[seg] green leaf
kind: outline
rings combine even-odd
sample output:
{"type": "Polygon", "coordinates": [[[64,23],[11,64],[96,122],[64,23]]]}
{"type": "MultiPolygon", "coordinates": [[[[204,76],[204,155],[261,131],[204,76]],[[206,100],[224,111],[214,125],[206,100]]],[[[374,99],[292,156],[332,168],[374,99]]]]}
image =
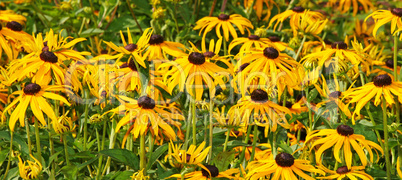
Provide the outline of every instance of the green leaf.
{"type": "Polygon", "coordinates": [[[101,154],[111,157],[114,160],[123,164],[129,166],[135,170],[135,171],[139,170],[139,158],[131,151],[124,149],[109,149],[101,151],[98,153],[101,154]]]}
{"type": "Polygon", "coordinates": [[[79,166],[73,165],[69,165],[67,167],[67,165],[60,169],[60,171],[61,171],[63,175],[65,175],[67,179],[75,179],[73,180],[77,179],[78,167],[79,166]]]}
{"type": "Polygon", "coordinates": [[[312,100],[313,100],[317,97],[318,93],[317,89],[312,89],[314,90],[309,91],[307,99],[308,102],[312,102],[312,100]]]}
{"type": "Polygon", "coordinates": [[[234,158],[235,156],[235,151],[227,151],[225,152],[221,152],[216,156],[215,157],[212,161],[213,164],[221,171],[222,171],[226,170],[229,165],[234,158]]]}
{"type": "Polygon", "coordinates": [[[277,145],[287,153],[292,154],[293,152],[292,148],[287,145],[284,141],[281,141],[281,143],[277,145]]]}
{"type": "Polygon", "coordinates": [[[64,151],[59,151],[57,152],[51,156],[50,156],[49,160],[49,164],[50,164],[56,159],[58,155],[62,153],[64,151]]]}
{"type": "Polygon", "coordinates": [[[159,159],[160,156],[168,150],[168,144],[165,144],[159,147],[153,152],[151,157],[148,162],[147,166],[147,170],[148,169],[155,163],[157,159],[159,159]]]}
{"type": "Polygon", "coordinates": [[[89,151],[82,151],[84,152],[79,152],[71,155],[70,158],[71,159],[80,159],[93,158],[96,156],[89,151]]]}
{"type": "MultiPolygon", "coordinates": [[[[18,134],[14,134],[13,141],[13,146],[17,145],[18,143],[21,147],[21,150],[24,154],[29,155],[28,145],[27,145],[25,140],[18,134]]],[[[8,141],[10,141],[11,137],[9,131],[0,131],[0,139],[4,139],[8,141]]]]}
{"type": "Polygon", "coordinates": [[[90,28],[84,31],[79,35],[82,37],[87,37],[97,34],[103,33],[104,31],[104,30],[96,28],[90,28]]]}

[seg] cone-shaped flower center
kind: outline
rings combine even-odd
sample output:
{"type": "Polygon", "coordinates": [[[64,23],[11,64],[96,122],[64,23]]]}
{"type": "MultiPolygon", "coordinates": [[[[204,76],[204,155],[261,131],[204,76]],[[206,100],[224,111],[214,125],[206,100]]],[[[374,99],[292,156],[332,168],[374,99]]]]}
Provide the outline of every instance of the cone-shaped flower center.
{"type": "Polygon", "coordinates": [[[261,38],[259,36],[255,35],[251,35],[247,38],[250,40],[258,40],[261,38]]]}
{"type": "Polygon", "coordinates": [[[100,54],[108,54],[108,50],[104,49],[105,50],[102,50],[101,49],[100,54]]]}
{"type": "Polygon", "coordinates": [[[124,47],[124,48],[129,51],[132,52],[136,49],[137,49],[137,45],[135,44],[129,44],[124,47]]]}
{"type": "Polygon", "coordinates": [[[336,170],[337,174],[345,174],[351,171],[346,167],[348,166],[342,166],[340,167],[336,170]]]}
{"type": "Polygon", "coordinates": [[[238,73],[239,72],[240,72],[250,65],[250,63],[245,63],[243,64],[239,67],[238,73]]]}
{"type": "Polygon", "coordinates": [[[215,56],[215,53],[211,51],[206,51],[208,52],[204,52],[203,55],[208,58],[211,58],[215,56]]]}
{"type": "MultiPolygon", "coordinates": [[[[215,177],[219,175],[219,171],[218,168],[212,165],[204,165],[210,172],[212,177],[215,177]]],[[[203,168],[201,171],[203,176],[205,177],[209,177],[209,175],[208,171],[204,170],[203,168]]]]}
{"type": "Polygon", "coordinates": [[[292,9],[294,12],[300,13],[304,12],[305,9],[303,7],[297,6],[292,9]]]}
{"type": "Polygon", "coordinates": [[[291,154],[285,153],[281,153],[279,154],[275,157],[276,164],[279,166],[284,167],[291,167],[294,163],[294,158],[291,154]]]}
{"type": "Polygon", "coordinates": [[[155,34],[151,35],[151,36],[149,40],[149,44],[154,45],[158,45],[163,43],[164,41],[164,40],[163,36],[155,34]]]}
{"type": "Polygon", "coordinates": [[[229,15],[224,14],[220,14],[218,17],[219,20],[225,21],[229,19],[229,15]]]}
{"type": "Polygon", "coordinates": [[[2,29],[2,25],[0,23],[0,32],[2,29]]]}
{"type": "Polygon", "coordinates": [[[394,63],[393,59],[387,59],[386,63],[385,63],[387,67],[392,68],[394,68],[394,63]]]}
{"type": "Polygon", "coordinates": [[[58,58],[53,52],[47,51],[42,51],[42,53],[40,55],[40,59],[46,62],[54,63],[58,62],[58,58]]]}
{"type": "Polygon", "coordinates": [[[393,8],[391,11],[392,14],[396,16],[402,17],[402,8],[393,8]]]}
{"type": "Polygon", "coordinates": [[[387,86],[392,84],[392,80],[390,76],[387,74],[381,74],[383,75],[379,75],[375,77],[374,76],[373,82],[375,86],[380,87],[387,86]]]}
{"type": "Polygon", "coordinates": [[[8,28],[14,31],[21,31],[23,28],[23,26],[19,23],[15,21],[11,21],[7,23],[6,26],[8,28]]]}
{"type": "Polygon", "coordinates": [[[276,59],[279,55],[279,53],[275,48],[271,47],[267,47],[269,48],[265,48],[263,51],[264,56],[270,59],[276,59]]]}
{"type": "Polygon", "coordinates": [[[128,64],[127,64],[129,68],[133,71],[137,71],[137,68],[135,64],[134,60],[130,60],[128,64]]]}
{"type": "Polygon", "coordinates": [[[280,42],[280,38],[277,36],[270,36],[268,37],[271,42],[280,42]]]}
{"type": "Polygon", "coordinates": [[[263,103],[267,101],[268,99],[268,95],[266,91],[259,89],[254,90],[251,94],[251,100],[253,100],[255,102],[263,103]]]}
{"type": "Polygon", "coordinates": [[[155,106],[155,102],[152,98],[145,96],[141,96],[138,100],[138,104],[141,108],[146,109],[153,109],[155,106]]]}
{"type": "Polygon", "coordinates": [[[188,57],[188,61],[193,64],[196,65],[201,65],[205,63],[205,56],[203,54],[196,52],[192,52],[188,57]]]}
{"type": "Polygon", "coordinates": [[[345,136],[353,135],[354,133],[354,129],[351,127],[347,125],[339,125],[337,128],[338,135],[339,134],[345,136]]]}
{"type": "Polygon", "coordinates": [[[331,92],[329,95],[330,98],[339,98],[341,96],[342,92],[338,91],[333,91],[335,92],[331,92]]]}
{"type": "Polygon", "coordinates": [[[37,93],[41,90],[41,86],[35,83],[31,83],[27,85],[26,85],[23,90],[24,94],[29,95],[33,95],[37,93]]]}
{"type": "Polygon", "coordinates": [[[347,49],[347,44],[341,41],[336,42],[332,43],[331,47],[334,49],[347,49]]]}

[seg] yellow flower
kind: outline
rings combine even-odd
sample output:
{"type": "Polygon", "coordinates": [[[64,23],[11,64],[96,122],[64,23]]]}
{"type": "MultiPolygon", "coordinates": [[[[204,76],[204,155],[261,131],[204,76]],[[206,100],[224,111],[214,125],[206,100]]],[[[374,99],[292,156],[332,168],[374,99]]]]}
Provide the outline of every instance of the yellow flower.
{"type": "Polygon", "coordinates": [[[275,47],[268,38],[260,38],[259,36],[255,35],[250,35],[250,36],[246,38],[242,37],[234,39],[229,45],[229,54],[233,48],[238,45],[243,44],[240,48],[238,55],[239,54],[247,53],[253,49],[259,49],[271,46],[275,47]]]}
{"type": "Polygon", "coordinates": [[[224,105],[221,109],[221,111],[217,110],[217,112],[213,113],[214,118],[218,121],[220,127],[229,128],[236,128],[240,127],[242,123],[241,118],[238,114],[228,114],[230,113],[225,114],[225,107],[224,105]]]}
{"type": "Polygon", "coordinates": [[[148,59],[149,61],[157,59],[168,59],[167,55],[170,55],[174,57],[179,57],[184,55],[186,54],[182,51],[186,48],[185,47],[184,45],[178,42],[175,42],[165,41],[163,36],[157,34],[153,34],[149,39],[146,49],[143,55],[144,59],[148,59]]]}
{"type": "Polygon", "coordinates": [[[270,17],[273,6],[276,6],[278,11],[280,10],[278,4],[273,0],[244,0],[244,7],[247,9],[251,8],[254,2],[254,6],[252,8],[254,9],[257,16],[260,21],[261,19],[263,14],[267,14],[266,15],[263,19],[263,21],[268,21],[269,17],[270,17]],[[264,6],[264,4],[266,5],[267,9],[265,10],[263,10],[264,6]]]}
{"type": "Polygon", "coordinates": [[[315,180],[313,178],[303,172],[303,171],[307,171],[312,173],[316,173],[325,174],[322,170],[314,168],[314,166],[308,164],[311,163],[307,160],[294,159],[293,155],[286,153],[281,153],[276,155],[275,159],[266,159],[255,161],[250,162],[247,166],[248,172],[246,176],[247,179],[256,179],[260,178],[264,179],[271,177],[270,179],[275,180],[284,179],[291,180],[298,179],[294,173],[303,178],[307,180],[315,180]]]}
{"type": "Polygon", "coordinates": [[[153,11],[152,16],[153,19],[163,19],[165,17],[165,13],[166,9],[161,8],[163,7],[158,7],[157,9],[153,11]]]}
{"type": "Polygon", "coordinates": [[[238,37],[235,29],[233,25],[235,25],[243,35],[246,32],[243,30],[247,30],[250,35],[249,28],[253,29],[254,28],[251,22],[247,19],[238,14],[227,15],[225,14],[221,14],[217,17],[205,17],[197,21],[194,30],[196,30],[200,29],[200,31],[199,36],[204,31],[203,37],[215,27],[216,27],[216,34],[220,39],[222,36],[221,31],[221,27],[223,31],[223,36],[227,42],[228,40],[229,42],[229,34],[235,39],[238,37]]]}
{"type": "Polygon", "coordinates": [[[308,16],[313,20],[315,21],[324,19],[324,17],[321,13],[307,10],[307,12],[304,8],[299,6],[297,6],[292,9],[293,10],[288,10],[282,13],[276,15],[270,20],[269,27],[271,27],[274,22],[277,21],[273,29],[276,30],[276,28],[279,23],[283,23],[289,16],[290,18],[290,25],[292,29],[295,29],[295,26],[298,21],[299,23],[302,17],[303,19],[303,17],[306,11],[308,16]]]}
{"type": "Polygon", "coordinates": [[[379,28],[385,24],[389,22],[391,22],[391,32],[392,34],[398,29],[402,28],[402,19],[401,21],[402,13],[402,8],[393,8],[391,11],[387,10],[378,10],[372,13],[368,16],[366,17],[365,21],[367,21],[367,19],[371,17],[374,19],[375,23],[375,25],[373,31],[373,35],[376,39],[376,35],[379,28]]]}
{"type": "Polygon", "coordinates": [[[335,171],[333,171],[328,169],[323,166],[318,167],[322,169],[331,175],[324,177],[317,177],[317,179],[333,179],[342,180],[346,178],[349,179],[356,179],[369,180],[373,180],[375,179],[368,174],[363,171],[365,168],[364,166],[353,166],[350,168],[346,167],[348,166],[344,166],[338,167],[339,168],[335,171]]]}
{"type": "MultiPolygon", "coordinates": [[[[219,170],[216,166],[210,165],[205,165],[205,170],[204,168],[200,171],[190,172],[192,173],[187,173],[184,177],[185,179],[190,180],[210,180],[214,178],[224,178],[233,179],[236,178],[230,175],[240,172],[239,171],[238,169],[229,169],[225,171],[221,172],[219,172],[219,170]]],[[[171,176],[166,179],[175,178],[181,178],[181,174],[175,174],[171,176]]]]}
{"type": "MultiPolygon", "coordinates": [[[[119,100],[122,104],[118,107],[109,111],[116,114],[122,111],[125,113],[124,117],[120,119],[120,120],[116,126],[116,133],[121,129],[121,127],[129,123],[133,123],[131,133],[133,134],[134,138],[138,138],[139,134],[144,135],[149,129],[153,134],[155,136],[159,136],[159,127],[163,130],[164,134],[170,138],[168,139],[176,140],[176,133],[169,124],[164,121],[183,120],[184,118],[182,115],[176,112],[169,112],[167,107],[163,105],[157,105],[153,99],[147,96],[142,96],[137,100],[122,96],[118,96],[119,100]]],[[[176,108],[174,107],[168,107],[171,108],[176,108]]]]}
{"type": "Polygon", "coordinates": [[[149,180],[150,178],[149,176],[145,176],[143,172],[145,170],[143,169],[139,171],[134,173],[132,176],[130,176],[132,180],[149,180]]]}
{"type": "MultiPolygon", "coordinates": [[[[12,49],[13,48],[14,49],[16,45],[21,46],[29,42],[32,42],[33,40],[32,36],[23,31],[22,32],[23,26],[18,22],[14,21],[10,21],[3,27],[0,23],[0,54],[1,56],[3,49],[6,54],[9,60],[17,59],[18,53],[13,54],[12,49]],[[11,49],[9,44],[11,43],[12,47],[11,49]]],[[[30,46],[26,46],[24,47],[28,47],[30,46]]]]}
{"type": "Polygon", "coordinates": [[[309,11],[305,11],[303,15],[302,14],[301,19],[294,24],[295,26],[293,29],[293,36],[295,37],[297,36],[297,32],[300,31],[304,34],[312,35],[313,36],[319,39],[322,39],[316,35],[321,33],[325,26],[328,21],[328,19],[323,20],[319,19],[314,19],[309,13],[309,11]]]}
{"type": "Polygon", "coordinates": [[[15,12],[11,10],[0,10],[0,21],[5,22],[15,21],[23,24],[26,20],[26,18],[25,17],[21,15],[15,14],[15,12]]]}
{"type": "Polygon", "coordinates": [[[392,78],[387,74],[383,74],[375,77],[372,82],[368,83],[361,87],[353,88],[349,90],[344,93],[344,98],[350,99],[348,106],[352,103],[356,103],[354,112],[352,116],[352,121],[354,125],[355,121],[355,115],[360,116],[361,109],[365,106],[367,102],[374,98],[374,106],[378,106],[384,97],[387,103],[387,104],[391,105],[395,103],[394,97],[398,97],[398,101],[402,103],[402,92],[401,90],[402,86],[402,82],[393,82],[392,78]]]}
{"type": "MultiPolygon", "coordinates": [[[[23,90],[17,91],[11,94],[14,95],[21,95],[16,98],[4,109],[4,113],[8,113],[11,114],[9,121],[10,130],[13,131],[17,120],[19,120],[21,126],[24,127],[25,123],[25,115],[29,104],[33,114],[36,118],[43,125],[47,125],[43,115],[43,111],[52,121],[57,121],[57,118],[52,108],[47,101],[46,98],[60,101],[69,106],[71,105],[65,98],[60,95],[45,91],[58,91],[62,92],[69,91],[65,86],[55,85],[48,86],[46,85],[41,85],[34,83],[29,83],[31,84],[26,84],[23,90]],[[12,113],[8,111],[18,103],[19,103],[12,113]]],[[[3,114],[2,118],[4,121],[5,115],[3,114]]]]}
{"type": "Polygon", "coordinates": [[[42,166],[40,162],[30,154],[30,157],[35,161],[33,162],[29,160],[28,160],[24,162],[23,161],[20,156],[18,157],[19,161],[18,165],[19,167],[19,173],[21,177],[22,178],[26,180],[34,179],[38,177],[42,170],[42,166]]]}
{"type": "Polygon", "coordinates": [[[305,142],[308,131],[306,127],[300,122],[297,119],[297,123],[293,122],[290,126],[289,132],[287,134],[288,137],[290,142],[291,142],[291,146],[292,146],[296,144],[303,143],[305,142]]]}
{"type": "Polygon", "coordinates": [[[169,147],[171,149],[172,153],[168,154],[165,158],[172,157],[176,160],[177,163],[187,166],[192,165],[196,165],[205,168],[201,163],[202,163],[208,154],[211,148],[211,146],[209,146],[204,149],[205,145],[205,142],[203,142],[197,147],[198,146],[192,144],[188,149],[189,150],[181,149],[181,145],[173,144],[173,142],[170,142],[169,147]]]}
{"type": "Polygon", "coordinates": [[[73,131],[75,128],[75,126],[72,121],[71,117],[67,117],[67,116],[69,112],[68,110],[65,114],[60,117],[59,118],[57,121],[52,121],[53,128],[54,130],[57,134],[62,134],[64,133],[73,131]]]}
{"type": "Polygon", "coordinates": [[[370,162],[373,162],[373,158],[372,147],[375,150],[379,150],[383,155],[383,151],[380,146],[373,142],[365,139],[363,135],[354,134],[354,129],[347,125],[339,125],[336,130],[334,129],[329,129],[315,130],[311,132],[307,135],[305,143],[312,142],[311,151],[317,146],[320,147],[315,151],[315,156],[317,164],[322,164],[322,155],[324,151],[333,147],[333,154],[336,160],[341,163],[342,161],[340,155],[341,148],[343,147],[343,157],[344,161],[350,170],[352,163],[352,155],[351,146],[358,155],[363,166],[367,166],[367,158],[365,154],[364,149],[366,149],[370,156],[370,162]],[[316,137],[322,137],[316,141],[315,139],[316,137]]]}
{"type": "Polygon", "coordinates": [[[368,9],[374,9],[374,7],[370,0],[329,0],[329,2],[328,2],[331,7],[337,7],[337,10],[341,12],[343,14],[348,12],[351,7],[351,3],[353,7],[353,16],[357,16],[356,15],[359,9],[358,2],[362,5],[363,5],[364,10],[366,13],[370,10],[368,9]]]}

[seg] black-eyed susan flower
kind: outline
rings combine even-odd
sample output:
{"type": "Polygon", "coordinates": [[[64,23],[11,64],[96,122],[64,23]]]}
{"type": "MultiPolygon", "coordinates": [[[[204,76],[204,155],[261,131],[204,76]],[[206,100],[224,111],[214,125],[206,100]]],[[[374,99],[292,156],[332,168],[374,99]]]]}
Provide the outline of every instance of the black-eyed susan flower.
{"type": "Polygon", "coordinates": [[[246,9],[253,8],[259,20],[268,21],[269,17],[271,16],[271,12],[274,6],[276,6],[279,12],[279,7],[277,3],[273,0],[244,0],[244,6],[246,9]],[[267,9],[265,11],[264,8],[264,3],[267,9]],[[263,14],[266,14],[265,17],[262,18],[263,14]]]}
{"type": "Polygon", "coordinates": [[[242,44],[239,51],[239,54],[246,53],[252,50],[253,49],[261,49],[270,46],[274,46],[268,38],[262,38],[256,35],[250,35],[250,36],[246,38],[242,37],[237,38],[232,41],[231,42],[229,45],[229,54],[233,48],[238,45],[242,44]]]}
{"type": "Polygon", "coordinates": [[[13,60],[17,57],[18,53],[13,53],[12,49],[16,47],[10,46],[10,44],[16,46],[16,45],[21,46],[22,42],[26,43],[30,42],[34,41],[33,40],[32,36],[22,31],[23,27],[21,24],[15,21],[11,21],[6,24],[6,26],[2,26],[0,23],[0,56],[4,50],[9,60],[13,60]]]}
{"type": "Polygon", "coordinates": [[[199,36],[204,30],[203,37],[215,27],[216,27],[216,34],[219,38],[224,37],[226,41],[229,41],[229,35],[231,35],[235,40],[238,36],[236,30],[233,25],[235,25],[243,35],[244,34],[246,29],[250,35],[249,28],[252,29],[254,28],[251,22],[247,19],[238,14],[227,15],[225,14],[221,14],[217,17],[205,17],[197,21],[194,30],[196,30],[200,29],[200,31],[199,36]],[[221,32],[223,29],[223,37],[221,32]]]}
{"type": "Polygon", "coordinates": [[[140,92],[141,90],[141,82],[139,73],[136,65],[134,61],[137,61],[135,60],[131,60],[127,63],[122,63],[115,71],[110,74],[111,77],[115,78],[112,82],[113,84],[117,83],[117,87],[121,90],[132,91],[140,92]]]}
{"type": "Polygon", "coordinates": [[[128,44],[122,32],[121,30],[120,33],[121,39],[124,45],[119,47],[114,44],[115,43],[109,42],[103,42],[106,44],[111,48],[117,52],[119,53],[112,58],[117,58],[117,62],[118,61],[123,57],[126,55],[129,55],[129,58],[127,62],[130,62],[131,60],[135,61],[140,65],[145,68],[146,68],[146,66],[144,62],[144,58],[140,55],[142,51],[146,48],[148,42],[151,36],[152,32],[151,28],[147,28],[143,33],[136,43],[134,43],[130,30],[127,27],[128,44]]]}
{"type": "MultiPolygon", "coordinates": [[[[261,143],[255,146],[255,153],[253,161],[256,160],[262,160],[269,159],[273,159],[272,149],[271,148],[270,144],[266,143],[261,143]]],[[[243,147],[245,146],[238,146],[234,148],[235,152],[236,152],[236,156],[240,154],[244,150],[244,157],[246,161],[249,161],[251,157],[253,147],[251,146],[251,142],[253,140],[250,140],[249,142],[250,145],[245,148],[243,147]]],[[[253,138],[252,136],[251,138],[253,138]]]]}
{"type": "Polygon", "coordinates": [[[69,112],[68,110],[65,114],[60,117],[59,117],[57,121],[53,121],[51,122],[54,130],[57,134],[62,134],[73,131],[75,129],[75,125],[74,125],[72,120],[71,117],[67,117],[67,116],[69,112]]]}
{"type": "Polygon", "coordinates": [[[272,36],[268,36],[268,38],[274,46],[275,47],[280,51],[284,51],[285,49],[293,51],[293,50],[290,46],[289,48],[289,44],[281,41],[280,37],[273,35],[272,36]]]}
{"type": "Polygon", "coordinates": [[[37,178],[40,174],[42,170],[42,166],[40,162],[34,157],[30,154],[30,156],[34,161],[27,160],[25,161],[22,160],[20,156],[19,158],[18,156],[19,162],[18,164],[20,177],[24,179],[24,180],[28,180],[37,178]]]}
{"type": "Polygon", "coordinates": [[[394,98],[398,96],[398,101],[402,103],[402,93],[401,89],[402,87],[402,83],[398,82],[394,82],[391,77],[387,74],[382,74],[374,77],[373,82],[368,83],[361,87],[353,88],[349,90],[344,93],[344,98],[350,99],[348,106],[352,103],[356,103],[354,111],[352,117],[352,122],[354,122],[355,115],[360,116],[360,111],[370,100],[374,98],[374,106],[378,106],[384,97],[387,103],[387,104],[391,105],[395,103],[394,98]]]}
{"type": "Polygon", "coordinates": [[[149,39],[146,49],[143,54],[144,59],[148,59],[149,61],[157,59],[163,59],[167,60],[168,59],[167,55],[173,56],[174,57],[179,57],[185,55],[184,51],[186,47],[182,44],[178,42],[174,42],[166,41],[165,40],[163,36],[158,34],[152,34],[149,39]]]}
{"type": "Polygon", "coordinates": [[[365,12],[367,13],[369,10],[374,9],[374,7],[370,0],[329,0],[328,2],[330,7],[337,7],[337,10],[341,12],[342,14],[346,13],[351,9],[349,8],[353,7],[353,16],[357,16],[356,15],[359,9],[359,5],[360,3],[363,7],[365,12]]]}
{"type": "Polygon", "coordinates": [[[116,114],[122,111],[125,113],[116,126],[116,131],[120,131],[121,127],[129,123],[133,123],[131,132],[136,139],[140,135],[144,135],[149,129],[154,136],[159,136],[159,128],[163,129],[165,133],[164,134],[174,141],[176,138],[176,133],[172,128],[166,121],[183,120],[184,118],[182,115],[176,112],[169,112],[167,107],[163,105],[159,105],[155,103],[155,100],[147,96],[142,96],[136,100],[122,96],[117,97],[121,103],[120,106],[110,111],[116,114]]]}
{"type": "Polygon", "coordinates": [[[269,99],[269,95],[266,90],[260,89],[254,89],[251,94],[240,99],[236,105],[232,106],[228,113],[231,114],[238,113],[239,115],[246,124],[255,122],[258,126],[265,126],[265,136],[267,136],[269,128],[271,128],[271,131],[276,131],[278,123],[284,126],[288,124],[283,114],[290,113],[288,109],[273,102],[268,100],[269,99]],[[283,121],[284,123],[280,122],[283,121]]]}
{"type": "Polygon", "coordinates": [[[295,28],[295,24],[300,21],[306,11],[307,11],[307,16],[309,16],[312,20],[317,21],[315,20],[320,20],[324,19],[324,15],[323,15],[319,12],[317,12],[306,10],[303,7],[297,6],[292,9],[293,10],[288,10],[282,13],[276,15],[270,20],[269,27],[271,27],[274,22],[277,21],[275,24],[273,29],[276,30],[276,28],[278,24],[284,22],[289,16],[290,18],[290,25],[293,30],[295,28]]]}
{"type": "Polygon", "coordinates": [[[183,149],[181,148],[182,144],[178,145],[171,142],[169,143],[169,149],[170,147],[172,153],[168,154],[165,158],[174,157],[172,158],[176,161],[174,162],[185,166],[198,166],[204,168],[205,168],[202,164],[209,152],[211,148],[211,146],[205,147],[205,142],[203,142],[197,147],[198,146],[192,144],[188,149],[189,150],[183,149]]]}
{"type": "MultiPolygon", "coordinates": [[[[199,180],[201,179],[210,180],[214,178],[226,178],[231,179],[235,178],[231,175],[238,173],[240,171],[237,169],[229,169],[225,171],[221,172],[219,170],[216,166],[212,165],[205,165],[203,166],[207,169],[202,169],[201,171],[197,171],[189,173],[187,173],[184,177],[185,179],[190,180],[199,180]]],[[[167,178],[180,178],[182,177],[181,174],[175,174],[167,178]]]]}
{"type": "Polygon", "coordinates": [[[315,179],[303,172],[304,171],[313,173],[326,174],[322,170],[314,168],[314,166],[310,165],[308,160],[295,159],[291,154],[285,153],[281,153],[276,155],[275,159],[267,159],[255,161],[250,162],[247,166],[248,172],[246,176],[247,179],[256,179],[260,178],[264,179],[268,178],[273,180],[286,179],[298,179],[295,173],[300,177],[309,180],[313,180],[315,179]]]}
{"type": "Polygon", "coordinates": [[[297,37],[299,31],[300,32],[305,35],[311,35],[319,39],[322,39],[316,35],[321,33],[325,26],[328,21],[328,19],[323,20],[319,19],[314,19],[309,13],[309,11],[305,11],[303,15],[301,16],[300,20],[295,22],[293,30],[293,36],[296,37],[297,37]]]}
{"type": "Polygon", "coordinates": [[[329,129],[315,130],[309,133],[306,138],[306,143],[312,142],[311,151],[314,147],[319,146],[315,153],[315,156],[317,164],[322,164],[322,155],[324,151],[333,147],[333,154],[336,160],[341,163],[342,162],[341,158],[343,159],[349,169],[352,167],[352,157],[353,155],[351,149],[353,149],[358,155],[361,162],[363,166],[367,166],[367,158],[364,150],[368,151],[370,158],[370,162],[373,162],[373,157],[372,148],[377,152],[378,149],[383,155],[383,151],[380,146],[373,142],[365,139],[364,135],[354,134],[354,129],[347,125],[340,125],[335,129],[329,129]],[[341,148],[343,148],[343,157],[340,157],[341,148]],[[314,139],[317,137],[322,137],[319,139],[314,139]]]}
{"type": "MultiPolygon", "coordinates": [[[[33,114],[39,122],[43,125],[47,125],[43,115],[43,111],[52,121],[57,121],[57,118],[52,108],[47,101],[47,99],[51,99],[58,100],[69,106],[70,104],[63,96],[47,91],[57,91],[64,92],[69,91],[66,86],[54,85],[49,85],[51,86],[41,84],[31,83],[30,84],[26,84],[23,90],[17,91],[12,93],[12,95],[20,95],[12,101],[4,110],[4,114],[5,113],[11,114],[9,121],[9,126],[11,131],[15,131],[14,130],[15,125],[18,120],[20,124],[23,128],[25,124],[26,112],[29,105],[33,114]],[[18,103],[13,112],[8,112],[18,103]]],[[[6,118],[3,113],[2,118],[6,118]]]]}
{"type": "Polygon", "coordinates": [[[356,37],[360,40],[363,40],[365,46],[369,46],[371,42],[376,42],[377,40],[372,36],[373,30],[375,26],[375,23],[371,23],[365,22],[367,23],[362,22],[362,20],[356,19],[355,22],[354,35],[350,36],[351,37],[356,37]]]}
{"type": "Polygon", "coordinates": [[[226,69],[219,66],[212,62],[207,61],[207,57],[202,53],[196,52],[192,52],[188,55],[179,57],[175,61],[162,64],[159,67],[159,69],[169,68],[172,67],[169,71],[164,74],[164,78],[167,85],[171,92],[178,84],[180,89],[183,93],[185,86],[188,93],[198,101],[202,99],[203,90],[209,87],[210,95],[214,95],[215,87],[216,84],[220,84],[222,88],[225,88],[225,84],[220,75],[224,75],[231,72],[227,69],[226,69]],[[204,83],[206,86],[205,88],[204,83]]]}
{"type": "Polygon", "coordinates": [[[26,20],[26,18],[24,16],[16,14],[14,11],[10,10],[0,10],[0,21],[5,22],[15,21],[20,23],[24,23],[26,20]]]}
{"type": "Polygon", "coordinates": [[[373,180],[374,180],[374,178],[368,174],[364,172],[365,167],[363,166],[353,166],[350,168],[346,167],[348,166],[344,166],[338,167],[338,169],[336,171],[330,170],[323,166],[318,167],[322,169],[327,173],[329,173],[329,175],[325,177],[317,177],[317,179],[333,179],[342,180],[346,178],[351,179],[373,180]]]}
{"type": "Polygon", "coordinates": [[[373,35],[376,39],[376,35],[379,28],[385,24],[389,22],[391,22],[391,32],[392,34],[397,30],[401,28],[402,28],[402,19],[401,21],[402,13],[402,8],[394,8],[390,10],[378,10],[372,13],[366,17],[365,21],[367,21],[367,19],[371,17],[374,19],[375,23],[373,31],[373,35]]]}

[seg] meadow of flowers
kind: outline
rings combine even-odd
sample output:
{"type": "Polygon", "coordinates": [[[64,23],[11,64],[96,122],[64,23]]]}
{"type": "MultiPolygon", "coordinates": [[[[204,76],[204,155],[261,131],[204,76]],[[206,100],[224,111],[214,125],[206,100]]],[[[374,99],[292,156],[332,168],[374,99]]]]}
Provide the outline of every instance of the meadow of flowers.
{"type": "Polygon", "coordinates": [[[402,78],[400,66],[402,62],[402,2],[397,0],[390,1],[370,0],[177,0],[1,0],[0,5],[0,173],[1,179],[179,179],[246,179],[254,180],[271,179],[275,180],[312,179],[402,179],[402,148],[401,104],[402,100],[402,78]]]}

